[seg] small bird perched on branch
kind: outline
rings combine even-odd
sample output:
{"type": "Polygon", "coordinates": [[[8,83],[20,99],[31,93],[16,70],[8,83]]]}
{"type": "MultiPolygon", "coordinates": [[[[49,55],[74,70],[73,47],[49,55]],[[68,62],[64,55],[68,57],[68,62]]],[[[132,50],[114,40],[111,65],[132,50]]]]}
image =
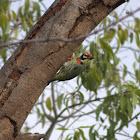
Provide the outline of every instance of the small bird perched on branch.
{"type": "Polygon", "coordinates": [[[80,56],[80,57],[73,60],[68,61],[64,63],[62,67],[61,67],[59,72],[55,75],[54,79],[49,82],[50,84],[50,82],[58,80],[59,81],[64,81],[72,79],[79,75],[79,74],[83,72],[86,67],[91,61],[94,57],[89,53],[85,53],[80,56]]]}

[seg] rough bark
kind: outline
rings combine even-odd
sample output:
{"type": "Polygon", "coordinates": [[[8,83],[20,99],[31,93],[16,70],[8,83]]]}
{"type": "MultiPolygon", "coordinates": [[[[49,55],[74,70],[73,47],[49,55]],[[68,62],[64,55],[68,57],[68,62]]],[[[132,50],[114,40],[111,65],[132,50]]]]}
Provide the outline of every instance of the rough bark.
{"type": "Polygon", "coordinates": [[[15,140],[39,140],[45,136],[45,134],[37,134],[25,133],[27,134],[22,134],[17,136],[15,140]]]}
{"type": "MultiPolygon", "coordinates": [[[[38,98],[48,83],[53,77],[57,71],[66,60],[78,47],[82,43],[83,39],[75,42],[67,43],[68,42],[57,41],[41,43],[28,43],[20,45],[3,67],[0,72],[0,135],[0,140],[12,139],[16,138],[17,135],[30,111],[36,102],[38,98]]],[[[80,35],[85,35],[83,34],[89,33],[102,21],[111,11],[126,1],[124,0],[116,0],[112,1],[106,0],[56,0],[53,4],[48,10],[36,24],[29,33],[25,39],[45,39],[49,37],[55,37],[74,38],[80,35]]]]}

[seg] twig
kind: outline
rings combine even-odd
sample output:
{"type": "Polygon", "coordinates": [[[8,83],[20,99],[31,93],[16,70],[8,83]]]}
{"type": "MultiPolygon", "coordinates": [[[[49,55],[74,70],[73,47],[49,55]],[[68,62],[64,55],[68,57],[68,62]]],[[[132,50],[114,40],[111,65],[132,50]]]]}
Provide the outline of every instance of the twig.
{"type": "MultiPolygon", "coordinates": [[[[75,104],[68,107],[69,108],[72,108],[79,105],[85,105],[92,102],[97,101],[98,101],[109,98],[116,96],[118,96],[116,93],[115,95],[111,95],[107,97],[99,98],[98,98],[91,100],[85,101],[87,102],[79,103],[75,104]]],[[[58,116],[60,117],[67,109],[67,108],[64,108],[59,114],[58,116]]]]}
{"type": "Polygon", "coordinates": [[[116,134],[121,135],[126,137],[133,138],[133,136],[130,136],[127,134],[128,135],[120,133],[116,133],[116,134]]]}
{"type": "Polygon", "coordinates": [[[140,11],[140,8],[136,9],[135,11],[131,12],[129,12],[129,14],[121,18],[115,22],[113,22],[109,25],[102,28],[98,30],[96,30],[90,34],[86,34],[75,38],[68,39],[66,38],[54,37],[43,39],[41,39],[37,40],[39,39],[26,40],[22,40],[17,42],[9,43],[4,44],[0,45],[0,49],[2,47],[6,47],[12,45],[22,44],[29,43],[37,43],[41,42],[56,41],[70,42],[74,42],[85,38],[98,33],[102,31],[111,27],[112,26],[114,26],[125,19],[131,16],[135,13],[139,11],[140,11]]]}
{"type": "Polygon", "coordinates": [[[37,126],[41,121],[40,119],[39,121],[35,123],[31,128],[30,126],[30,130],[37,126]]]}
{"type": "MultiPolygon", "coordinates": [[[[132,47],[122,46],[121,45],[120,49],[128,49],[134,51],[140,52],[140,50],[131,48],[132,47]]],[[[117,49],[117,47],[112,47],[112,49],[117,49]]]]}
{"type": "Polygon", "coordinates": [[[134,80],[135,78],[135,74],[134,74],[131,72],[127,70],[122,70],[124,69],[120,70],[122,69],[116,69],[112,71],[116,71],[127,72],[134,80]]]}
{"type": "Polygon", "coordinates": [[[43,105],[43,100],[44,96],[42,94],[42,101],[40,105],[41,105],[42,110],[45,117],[52,122],[53,120],[54,119],[50,117],[46,112],[43,105]]]}
{"type": "Polygon", "coordinates": [[[106,119],[108,118],[109,114],[111,111],[109,111],[109,112],[106,117],[105,116],[104,122],[101,123],[97,129],[98,132],[99,130],[102,126],[106,119]]]}
{"type": "MultiPolygon", "coordinates": [[[[74,114],[78,113],[80,111],[87,105],[82,103],[79,103],[80,105],[84,105],[79,108],[79,109],[76,110],[75,112],[71,113],[69,116],[66,116],[66,117],[58,121],[64,121],[65,119],[72,117],[74,114]]],[[[89,97],[88,101],[90,101],[93,98],[93,96],[89,97]]],[[[62,111],[65,110],[66,108],[62,110],[58,116],[60,117],[62,114],[61,113],[62,111]],[[61,115],[60,114],[61,114],[61,115]],[[59,115],[60,115],[60,116],[59,115]]],[[[75,103],[74,105],[78,106],[75,103]]],[[[72,108],[75,107],[75,106],[72,105],[73,106],[72,108]]],[[[67,108],[71,108],[71,106],[67,108]]],[[[80,89],[80,87],[79,88],[80,89]]]]}
{"type": "Polygon", "coordinates": [[[1,1],[0,3],[8,3],[17,2],[21,0],[8,0],[6,1],[1,1]]]}
{"type": "MultiPolygon", "coordinates": [[[[62,140],[63,135],[65,131],[64,129],[58,138],[58,140],[61,138],[61,140],[62,140]]],[[[68,118],[66,122],[66,123],[61,127],[66,128],[66,126],[68,123],[70,118],[68,118]]]]}
{"type": "Polygon", "coordinates": [[[53,105],[53,110],[55,117],[57,116],[57,112],[55,102],[54,89],[54,85],[52,81],[51,86],[51,92],[53,105]]]}
{"type": "MultiPolygon", "coordinates": [[[[85,113],[79,115],[71,116],[71,118],[81,117],[84,116],[89,115],[96,112],[96,110],[95,110],[85,113]]],[[[68,116],[64,117],[66,116],[62,116],[60,117],[67,118],[68,118],[68,116]]]]}
{"type": "Polygon", "coordinates": [[[47,130],[45,137],[44,135],[44,140],[49,140],[49,138],[57,122],[57,118],[55,118],[49,128],[48,131],[47,130]]]}

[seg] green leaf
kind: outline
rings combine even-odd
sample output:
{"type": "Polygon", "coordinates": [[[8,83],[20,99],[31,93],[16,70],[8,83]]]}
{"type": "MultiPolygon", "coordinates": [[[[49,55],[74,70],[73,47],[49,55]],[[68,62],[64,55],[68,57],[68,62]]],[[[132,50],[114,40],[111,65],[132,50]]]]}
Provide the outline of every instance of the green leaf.
{"type": "Polygon", "coordinates": [[[117,123],[118,121],[119,123],[120,118],[119,114],[120,116],[120,109],[119,107],[116,111],[115,115],[117,123]]]}
{"type": "Polygon", "coordinates": [[[8,21],[6,22],[5,31],[4,30],[5,34],[9,34],[10,28],[10,22],[8,21]]]}
{"type": "Polygon", "coordinates": [[[105,78],[109,79],[112,75],[112,67],[110,63],[106,61],[102,63],[107,67],[107,70],[105,72],[105,78]]]}
{"type": "Polygon", "coordinates": [[[138,131],[136,131],[133,137],[133,140],[140,140],[140,138],[138,136],[138,131]]]}
{"type": "MultiPolygon", "coordinates": [[[[103,112],[104,114],[108,114],[109,110],[108,108],[110,108],[110,103],[109,102],[105,104],[104,103],[103,112]]],[[[110,100],[111,100],[111,99],[110,98],[110,100]]]]}
{"type": "Polygon", "coordinates": [[[24,13],[28,13],[30,4],[30,1],[29,0],[25,0],[25,8],[24,13]]]}
{"type": "Polygon", "coordinates": [[[30,28],[33,27],[34,24],[32,19],[29,17],[30,18],[26,18],[27,22],[27,23],[30,28]]]}
{"type": "Polygon", "coordinates": [[[127,97],[123,95],[122,95],[120,99],[120,105],[122,112],[124,112],[125,114],[127,106],[127,102],[125,101],[127,101],[127,97]]]}
{"type": "Polygon", "coordinates": [[[71,105],[75,104],[74,96],[72,94],[70,98],[71,98],[71,105]]]}
{"type": "Polygon", "coordinates": [[[40,7],[38,3],[36,2],[32,2],[33,4],[33,8],[35,12],[37,9],[37,17],[40,17],[41,15],[40,11],[40,7]]]}
{"type": "Polygon", "coordinates": [[[27,22],[24,17],[23,19],[22,17],[21,22],[21,23],[23,30],[27,32],[28,30],[27,29],[28,27],[27,22]]]}
{"type": "Polygon", "coordinates": [[[45,116],[43,114],[41,117],[42,125],[42,129],[44,127],[45,123],[45,116]]]}
{"type": "Polygon", "coordinates": [[[122,121],[123,126],[124,125],[128,125],[128,119],[127,115],[123,114],[125,113],[119,112],[118,116],[122,121]]]}
{"type": "Polygon", "coordinates": [[[112,110],[109,116],[110,118],[110,119],[114,120],[114,114],[115,116],[114,111],[115,110],[112,110]]]}
{"type": "Polygon", "coordinates": [[[138,48],[140,49],[140,44],[139,33],[137,31],[135,34],[135,40],[138,48]]]}
{"type": "Polygon", "coordinates": [[[75,131],[74,135],[73,140],[79,140],[80,138],[80,133],[77,131],[75,131]]]}
{"type": "Polygon", "coordinates": [[[139,18],[136,18],[134,19],[135,23],[134,30],[135,32],[139,32],[139,31],[140,27],[139,29],[140,25],[140,21],[139,18]]]}
{"type": "Polygon", "coordinates": [[[82,83],[84,87],[88,90],[93,91],[95,91],[98,85],[99,85],[97,81],[94,79],[93,78],[91,71],[87,73],[85,73],[85,72],[81,74],[82,83]],[[85,83],[85,81],[86,81],[86,82],[85,83]]]}
{"type": "Polygon", "coordinates": [[[140,122],[138,122],[140,121],[136,122],[136,126],[138,131],[140,132],[140,122]]]}
{"type": "Polygon", "coordinates": [[[41,114],[39,108],[37,108],[37,117],[40,118],[41,114]]]}
{"type": "Polygon", "coordinates": [[[57,101],[57,106],[59,110],[61,109],[63,97],[64,94],[60,94],[62,95],[58,96],[57,101]]]}
{"type": "Polygon", "coordinates": [[[135,91],[135,95],[136,93],[140,98],[140,90],[136,90],[138,91],[135,91]]]}
{"type": "Polygon", "coordinates": [[[84,95],[79,91],[78,92],[80,95],[80,102],[83,103],[84,99],[84,95]]]}
{"type": "Polygon", "coordinates": [[[99,43],[100,41],[100,45],[101,45],[103,49],[105,49],[111,53],[112,55],[113,53],[113,51],[110,45],[101,38],[100,37],[99,43]]]}
{"type": "Polygon", "coordinates": [[[117,66],[119,64],[120,60],[115,54],[113,57],[114,66],[115,64],[117,66]]]}
{"type": "Polygon", "coordinates": [[[69,104],[68,106],[69,102],[69,97],[66,101],[66,108],[68,112],[69,113],[70,113],[69,110],[69,104]]]}
{"type": "Polygon", "coordinates": [[[68,134],[66,138],[64,139],[67,140],[71,140],[72,139],[72,135],[71,137],[72,134],[68,134]],[[69,139],[69,137],[70,137],[70,138],[69,139]]]}
{"type": "Polygon", "coordinates": [[[114,130],[116,125],[118,124],[112,120],[110,120],[110,126],[107,132],[107,139],[109,140],[110,138],[114,140],[115,136],[114,130]]]}
{"type": "Polygon", "coordinates": [[[90,140],[95,140],[96,138],[95,139],[95,134],[92,132],[93,128],[95,125],[91,126],[91,128],[89,130],[89,136],[90,140]]]}
{"type": "Polygon", "coordinates": [[[121,45],[123,45],[125,41],[125,35],[124,31],[120,29],[117,34],[120,41],[121,45]]]}
{"type": "Polygon", "coordinates": [[[96,121],[98,121],[98,118],[100,113],[104,106],[104,104],[101,104],[97,107],[96,112],[96,121]]]}
{"type": "Polygon", "coordinates": [[[134,91],[133,93],[132,100],[134,107],[135,109],[136,107],[137,101],[138,99],[136,94],[135,93],[134,91]]]}
{"type": "Polygon", "coordinates": [[[77,129],[82,128],[90,128],[92,126],[81,126],[77,129]]]}
{"type": "Polygon", "coordinates": [[[128,38],[128,30],[126,29],[122,30],[124,31],[125,39],[126,41],[128,38]]]}
{"type": "Polygon", "coordinates": [[[66,94],[63,99],[64,104],[66,105],[66,101],[67,101],[69,97],[68,98],[69,94],[66,94]]]}
{"type": "Polygon", "coordinates": [[[99,137],[98,131],[94,130],[95,135],[98,137],[99,137]]]}
{"type": "Polygon", "coordinates": [[[129,118],[133,117],[132,116],[133,110],[132,101],[131,103],[130,98],[127,98],[127,109],[129,118]]]}
{"type": "Polygon", "coordinates": [[[106,130],[107,126],[106,124],[103,128],[103,130],[106,130]]]}
{"type": "Polygon", "coordinates": [[[96,64],[91,63],[91,67],[90,65],[91,69],[92,76],[100,85],[101,81],[97,73],[97,71],[96,64]]]}
{"type": "Polygon", "coordinates": [[[117,43],[117,47],[114,53],[115,55],[117,53],[120,48],[120,43],[119,39],[116,38],[117,43]]]}
{"type": "Polygon", "coordinates": [[[4,63],[6,62],[7,56],[7,51],[8,50],[4,49],[2,50],[1,50],[0,54],[2,58],[4,63]]]}
{"type": "Polygon", "coordinates": [[[62,127],[61,128],[57,128],[57,130],[69,130],[69,129],[62,127]]]}
{"type": "Polygon", "coordinates": [[[38,3],[36,2],[32,2],[33,4],[33,9],[38,10],[39,10],[40,7],[38,3]]]}
{"type": "Polygon", "coordinates": [[[134,42],[133,41],[133,33],[130,33],[130,43],[134,42]]]}
{"type": "Polygon", "coordinates": [[[104,120],[101,116],[100,118],[100,119],[103,124],[104,120]]]}
{"type": "Polygon", "coordinates": [[[140,64],[140,57],[139,52],[135,51],[134,52],[134,56],[138,63],[139,62],[140,64]]]}
{"type": "Polygon", "coordinates": [[[15,38],[19,37],[18,36],[18,28],[15,28],[14,30],[15,38]]]}
{"type": "Polygon", "coordinates": [[[46,106],[50,112],[52,110],[51,101],[50,97],[49,96],[46,100],[46,106]]]}
{"type": "Polygon", "coordinates": [[[124,63],[123,66],[123,80],[127,74],[127,67],[124,63]]]}
{"type": "Polygon", "coordinates": [[[21,6],[18,10],[18,16],[22,17],[23,15],[22,7],[21,6]]]}
{"type": "Polygon", "coordinates": [[[81,136],[83,140],[87,140],[84,135],[84,134],[83,130],[79,128],[80,129],[78,129],[81,136]]]}
{"type": "Polygon", "coordinates": [[[95,45],[93,41],[91,42],[90,43],[90,54],[94,55],[92,54],[94,54],[94,49],[95,45]]]}
{"type": "Polygon", "coordinates": [[[117,12],[113,11],[114,16],[112,17],[116,18],[117,21],[119,17],[117,12]]]}
{"type": "Polygon", "coordinates": [[[110,29],[106,31],[105,30],[105,34],[103,38],[105,40],[111,42],[114,37],[116,32],[115,29],[112,28],[110,29]]]}
{"type": "Polygon", "coordinates": [[[14,21],[15,21],[17,17],[16,13],[13,11],[12,10],[13,20],[14,21]]]}
{"type": "Polygon", "coordinates": [[[7,19],[8,20],[6,15],[2,14],[0,16],[0,26],[4,33],[5,32],[7,21],[8,23],[7,19]]]}
{"type": "Polygon", "coordinates": [[[140,82],[140,69],[136,69],[135,71],[136,81],[140,82]]]}

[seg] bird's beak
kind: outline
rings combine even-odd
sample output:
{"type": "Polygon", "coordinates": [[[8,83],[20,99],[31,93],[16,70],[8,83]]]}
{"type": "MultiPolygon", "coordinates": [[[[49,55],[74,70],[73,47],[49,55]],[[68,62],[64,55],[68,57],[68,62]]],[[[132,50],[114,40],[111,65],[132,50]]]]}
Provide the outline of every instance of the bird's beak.
{"type": "Polygon", "coordinates": [[[92,56],[88,56],[89,61],[90,60],[94,59],[94,57],[92,56]]]}

